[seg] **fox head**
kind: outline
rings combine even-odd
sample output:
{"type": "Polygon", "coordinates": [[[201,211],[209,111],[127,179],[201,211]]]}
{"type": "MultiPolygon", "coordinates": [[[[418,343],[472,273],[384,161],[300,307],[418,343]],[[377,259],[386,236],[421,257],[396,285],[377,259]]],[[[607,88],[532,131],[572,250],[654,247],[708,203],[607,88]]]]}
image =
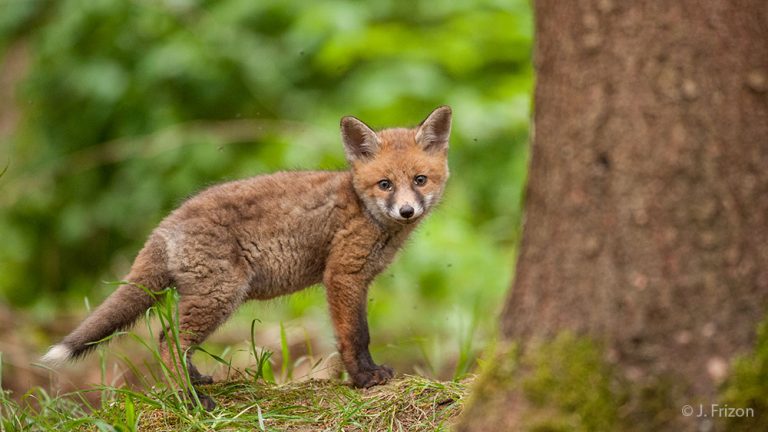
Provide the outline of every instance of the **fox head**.
{"type": "Polygon", "coordinates": [[[351,166],[354,188],[367,210],[377,221],[388,225],[397,224],[406,225],[420,220],[441,198],[449,173],[447,161],[448,144],[451,126],[451,109],[447,105],[436,109],[418,126],[412,129],[400,128],[386,129],[376,132],[355,117],[344,117],[341,121],[341,132],[347,160],[351,166]]]}

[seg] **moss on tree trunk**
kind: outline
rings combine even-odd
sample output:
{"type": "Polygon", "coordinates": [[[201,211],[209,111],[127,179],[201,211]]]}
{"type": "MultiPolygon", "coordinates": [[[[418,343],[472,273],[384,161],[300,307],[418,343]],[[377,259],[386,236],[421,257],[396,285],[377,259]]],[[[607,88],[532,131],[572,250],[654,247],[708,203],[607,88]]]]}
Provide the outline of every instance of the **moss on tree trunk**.
{"type": "Polygon", "coordinates": [[[682,382],[661,375],[641,386],[625,378],[614,364],[605,360],[605,346],[587,337],[579,337],[567,331],[546,342],[532,344],[522,353],[515,343],[506,342],[492,348],[472,389],[471,397],[457,426],[458,431],[512,430],[529,431],[628,431],[673,430],[686,426],[684,418],[696,419],[698,430],[718,430],[749,431],[768,430],[768,318],[760,325],[758,342],[751,353],[734,358],[732,372],[712,399],[692,401],[683,405],[676,405],[684,396],[682,382]]]}

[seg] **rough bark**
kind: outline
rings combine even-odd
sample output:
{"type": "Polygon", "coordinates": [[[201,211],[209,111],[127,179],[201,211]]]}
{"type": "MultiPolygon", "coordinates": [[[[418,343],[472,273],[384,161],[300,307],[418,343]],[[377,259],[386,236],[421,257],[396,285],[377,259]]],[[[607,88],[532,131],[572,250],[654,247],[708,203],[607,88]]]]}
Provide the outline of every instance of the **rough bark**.
{"type": "MultiPolygon", "coordinates": [[[[768,4],[763,0],[698,0],[620,2],[607,0],[554,1],[535,1],[536,30],[535,61],[536,74],[534,129],[522,242],[515,279],[502,316],[502,336],[525,349],[534,341],[550,339],[566,330],[599,342],[607,362],[632,390],[622,415],[638,415],[637,389],[657,389],[666,384],[666,408],[676,413],[655,426],[696,429],[709,420],[680,415],[683,404],[715,403],[719,384],[727,378],[733,357],[752,350],[757,325],[766,315],[768,303],[768,4]]],[[[522,405],[486,411],[497,424],[518,424],[522,405]]],[[[520,395],[512,389],[501,399],[519,403],[520,395]]],[[[465,419],[463,430],[481,430],[465,419]]]]}

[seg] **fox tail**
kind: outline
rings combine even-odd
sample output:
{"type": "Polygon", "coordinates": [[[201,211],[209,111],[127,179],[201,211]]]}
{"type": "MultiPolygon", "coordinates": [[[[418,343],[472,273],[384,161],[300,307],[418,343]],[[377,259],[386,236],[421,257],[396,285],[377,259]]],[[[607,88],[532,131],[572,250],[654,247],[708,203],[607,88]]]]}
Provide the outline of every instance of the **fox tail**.
{"type": "Polygon", "coordinates": [[[74,330],[59,343],[55,345],[41,358],[41,362],[54,366],[82,357],[95,348],[97,344],[116,332],[128,328],[148,309],[154,304],[155,298],[145,290],[159,291],[170,285],[171,281],[168,273],[165,241],[159,236],[153,235],[139,253],[126,279],[130,283],[121,285],[74,330]]]}

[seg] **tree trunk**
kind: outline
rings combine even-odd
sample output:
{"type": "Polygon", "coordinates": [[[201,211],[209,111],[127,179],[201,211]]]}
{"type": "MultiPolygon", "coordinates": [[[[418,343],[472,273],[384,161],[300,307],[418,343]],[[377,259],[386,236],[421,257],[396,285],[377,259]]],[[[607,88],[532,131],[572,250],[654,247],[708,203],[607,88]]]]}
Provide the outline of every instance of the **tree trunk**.
{"type": "MultiPolygon", "coordinates": [[[[640,428],[711,430],[724,415],[697,417],[701,403],[707,415],[718,400],[719,387],[730,375],[734,358],[753,350],[758,323],[765,317],[768,304],[768,3],[763,0],[666,0],[627,2],[604,0],[556,1],[535,1],[536,30],[535,65],[537,74],[532,152],[522,241],[515,279],[502,316],[501,337],[518,345],[520,356],[565,331],[593,340],[614,377],[627,391],[615,413],[640,428]],[[649,394],[665,396],[661,405],[648,404],[649,394]],[[685,404],[695,407],[694,415],[686,417],[680,411],[685,404]]],[[[461,430],[481,430],[487,425],[524,426],[525,410],[535,404],[519,386],[509,385],[493,404],[480,395],[464,417],[461,430]]],[[[518,383],[534,367],[516,369],[518,383]]],[[[763,382],[761,392],[768,392],[768,383],[763,382]]]]}

